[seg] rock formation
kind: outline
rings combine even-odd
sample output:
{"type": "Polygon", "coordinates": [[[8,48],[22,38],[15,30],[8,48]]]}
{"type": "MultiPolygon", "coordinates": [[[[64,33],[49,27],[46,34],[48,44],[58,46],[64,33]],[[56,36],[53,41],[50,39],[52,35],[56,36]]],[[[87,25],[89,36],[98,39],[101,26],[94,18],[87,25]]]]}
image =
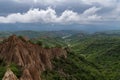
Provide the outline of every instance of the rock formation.
{"type": "Polygon", "coordinates": [[[9,69],[8,69],[5,74],[2,80],[18,80],[15,74],[9,69]]]}
{"type": "Polygon", "coordinates": [[[14,63],[23,68],[23,72],[21,78],[20,76],[20,80],[41,80],[40,76],[41,72],[47,69],[52,69],[52,67],[51,60],[55,57],[57,58],[62,57],[66,58],[67,54],[66,50],[59,48],[57,48],[45,49],[40,46],[36,44],[33,44],[29,42],[24,39],[18,38],[18,37],[14,35],[12,36],[11,36],[7,39],[3,41],[4,42],[0,44],[0,58],[4,59],[8,65],[12,63],[14,63]]]}

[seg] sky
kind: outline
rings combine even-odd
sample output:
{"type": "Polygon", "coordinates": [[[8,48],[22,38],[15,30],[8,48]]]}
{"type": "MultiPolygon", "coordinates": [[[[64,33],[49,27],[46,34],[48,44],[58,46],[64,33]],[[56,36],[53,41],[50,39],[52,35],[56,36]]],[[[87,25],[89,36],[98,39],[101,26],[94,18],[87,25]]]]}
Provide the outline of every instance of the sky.
{"type": "Polygon", "coordinates": [[[115,25],[119,26],[120,20],[120,0],[0,0],[0,24],[14,24],[18,23],[25,24],[33,24],[37,23],[42,24],[50,24],[67,25],[71,25],[75,24],[84,25],[108,25],[109,27],[110,23],[112,25],[116,24],[115,25]]]}

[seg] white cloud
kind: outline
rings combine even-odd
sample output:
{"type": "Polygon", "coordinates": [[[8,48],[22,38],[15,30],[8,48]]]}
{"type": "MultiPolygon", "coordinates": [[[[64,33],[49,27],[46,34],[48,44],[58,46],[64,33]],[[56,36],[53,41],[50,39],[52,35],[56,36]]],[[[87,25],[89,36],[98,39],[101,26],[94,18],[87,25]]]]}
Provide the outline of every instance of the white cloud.
{"type": "Polygon", "coordinates": [[[104,17],[102,17],[103,19],[103,21],[120,21],[120,5],[118,2],[119,5],[115,5],[117,6],[115,7],[108,12],[106,11],[104,11],[104,14],[100,14],[104,17]]]}
{"type": "Polygon", "coordinates": [[[80,16],[82,18],[79,18],[83,20],[80,20],[84,23],[90,23],[95,21],[99,21],[98,22],[102,20],[102,16],[98,15],[97,16],[97,11],[101,10],[101,8],[93,7],[92,7],[88,9],[83,12],[80,16]]]}
{"type": "Polygon", "coordinates": [[[84,11],[83,15],[93,15],[94,14],[102,8],[93,7],[91,8],[90,8],[84,11]]]}
{"type": "Polygon", "coordinates": [[[31,3],[31,2],[45,4],[52,4],[65,3],[69,3],[74,2],[81,3],[82,2],[89,5],[98,4],[106,6],[116,5],[119,1],[120,0],[68,0],[70,1],[66,0],[11,0],[13,1],[27,3],[31,3]]]}
{"type": "Polygon", "coordinates": [[[51,8],[45,9],[47,10],[39,9],[30,9],[28,12],[24,13],[17,13],[9,14],[9,15],[5,17],[6,16],[0,16],[0,23],[32,23],[36,22],[45,23],[57,23],[61,24],[76,23],[82,24],[84,23],[88,23],[92,21],[96,21],[102,18],[100,17],[102,16],[99,16],[95,13],[99,10],[101,9],[99,8],[93,7],[91,8],[90,8],[86,10],[81,14],[73,11],[71,10],[66,10],[59,16],[57,15],[55,10],[51,8]]]}
{"type": "Polygon", "coordinates": [[[83,2],[89,5],[98,4],[105,6],[112,6],[117,4],[118,2],[118,0],[80,0],[83,2]]]}
{"type": "Polygon", "coordinates": [[[55,4],[65,2],[67,0],[11,0],[13,1],[21,3],[31,3],[29,4],[34,3],[47,4],[55,4]]]}
{"type": "MultiPolygon", "coordinates": [[[[58,16],[57,12],[54,9],[50,8],[44,10],[42,9],[31,9],[26,12],[22,13],[12,13],[6,16],[0,16],[0,23],[32,23],[38,22],[43,23],[61,23],[65,24],[72,23],[77,23],[81,24],[85,23],[93,23],[97,21],[97,22],[102,21],[120,21],[120,0],[68,0],[70,1],[66,0],[10,0],[8,1],[13,1],[19,3],[26,3],[24,4],[17,4],[20,5],[26,5],[28,2],[31,6],[31,7],[38,6],[39,8],[44,7],[44,8],[50,6],[54,7],[54,6],[59,8],[56,8],[59,14],[58,16]],[[64,11],[60,14],[58,9],[60,9],[61,7],[64,11]],[[67,10],[68,6],[72,7],[68,9],[73,9],[73,10],[67,10]],[[79,5],[77,6],[79,7],[74,6],[75,4],[79,5]],[[80,9],[78,8],[82,8],[83,9],[78,10],[80,9]],[[62,5],[65,5],[65,7],[63,6],[62,5]],[[62,4],[61,5],[57,5],[60,4],[62,4]],[[32,5],[31,4],[35,4],[33,5],[32,5]],[[80,5],[77,4],[82,4],[80,5]],[[94,7],[89,7],[92,6],[94,7]],[[66,7],[66,11],[65,9],[66,7]],[[77,11],[81,11],[79,12],[77,11]],[[87,8],[89,9],[86,9],[87,8]]],[[[22,8],[23,10],[25,9],[23,8],[22,8]]],[[[4,0],[6,1],[8,0],[4,0]]]]}
{"type": "Polygon", "coordinates": [[[74,23],[72,22],[78,23],[82,23],[80,22],[85,21],[87,22],[89,20],[94,20],[99,18],[101,18],[94,13],[100,9],[98,8],[93,7],[89,9],[86,10],[86,12],[85,10],[83,14],[79,14],[76,12],[75,12],[68,10],[64,11],[61,15],[62,16],[57,16],[56,11],[50,8],[49,8],[46,10],[32,9],[30,10],[26,13],[20,14],[22,13],[17,13],[11,14],[6,17],[1,16],[0,19],[0,23],[17,23],[15,22],[24,23],[30,23],[34,22],[49,23],[72,23],[70,22],[74,23]]]}
{"type": "Polygon", "coordinates": [[[64,23],[67,22],[75,22],[79,21],[79,17],[80,17],[78,13],[68,10],[66,10],[66,12],[65,10],[59,18],[58,16],[58,22],[64,23]]]}
{"type": "Polygon", "coordinates": [[[45,23],[50,22],[51,22],[55,20],[56,18],[56,14],[55,10],[54,10],[50,8],[49,8],[46,10],[32,9],[31,9],[27,12],[22,14],[20,13],[15,13],[11,14],[6,17],[0,16],[0,23],[17,23],[15,22],[24,23],[39,22],[47,22],[45,23]]]}
{"type": "Polygon", "coordinates": [[[88,16],[88,20],[91,21],[91,20],[96,21],[101,20],[102,17],[95,14],[95,15],[88,16]]]}

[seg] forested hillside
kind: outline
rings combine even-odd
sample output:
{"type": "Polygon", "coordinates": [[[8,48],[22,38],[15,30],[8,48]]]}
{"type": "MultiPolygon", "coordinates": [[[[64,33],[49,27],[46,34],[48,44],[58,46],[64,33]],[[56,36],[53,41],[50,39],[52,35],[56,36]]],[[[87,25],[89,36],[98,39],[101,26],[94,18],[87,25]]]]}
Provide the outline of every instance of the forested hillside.
{"type": "MultiPolygon", "coordinates": [[[[58,31],[48,32],[41,32],[36,35],[33,33],[37,33],[35,32],[24,32],[23,30],[23,33],[19,32],[15,32],[18,34],[19,33],[18,37],[23,40],[23,35],[24,33],[25,35],[24,36],[30,36],[30,37],[26,43],[30,43],[38,45],[47,50],[48,49],[55,48],[61,48],[66,50],[67,52],[67,58],[61,58],[63,57],[51,59],[51,61],[53,68],[54,69],[47,69],[41,73],[41,78],[44,80],[119,80],[120,78],[120,37],[119,32],[117,32],[114,34],[111,32],[100,32],[92,34],[87,33],[83,32],[66,31],[62,31],[56,32],[58,31]],[[37,35],[39,34],[40,36],[37,35]]],[[[0,62],[0,78],[2,79],[7,69],[7,66],[6,66],[1,57],[0,62]]],[[[15,74],[19,77],[21,76],[21,72],[19,69],[18,65],[14,64],[11,64],[11,67],[10,67],[15,74]]],[[[2,40],[3,39],[8,37],[5,36],[4,38],[2,34],[1,38],[1,44],[5,43],[2,40]]],[[[12,34],[7,33],[10,35],[12,34]]]]}

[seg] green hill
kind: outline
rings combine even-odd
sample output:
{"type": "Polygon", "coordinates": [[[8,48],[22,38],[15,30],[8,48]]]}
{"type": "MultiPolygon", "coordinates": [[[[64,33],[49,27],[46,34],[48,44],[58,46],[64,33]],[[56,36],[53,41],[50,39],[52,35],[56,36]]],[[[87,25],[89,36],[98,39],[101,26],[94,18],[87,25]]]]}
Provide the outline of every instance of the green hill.
{"type": "Polygon", "coordinates": [[[92,62],[98,66],[100,67],[100,71],[102,71],[102,72],[108,80],[119,80],[120,78],[120,61],[119,63],[120,59],[120,37],[112,36],[94,36],[89,37],[84,39],[85,40],[74,42],[72,43],[72,47],[71,47],[76,53],[80,53],[81,55],[85,56],[87,60],[92,62]]]}
{"type": "Polygon", "coordinates": [[[93,63],[88,61],[83,57],[78,54],[74,53],[75,52],[71,52],[67,55],[69,56],[65,59],[62,58],[58,59],[54,59],[53,62],[54,66],[53,70],[48,70],[44,71],[42,75],[43,79],[44,80],[106,80],[103,74],[99,71],[99,67],[94,64],[93,63]]]}

